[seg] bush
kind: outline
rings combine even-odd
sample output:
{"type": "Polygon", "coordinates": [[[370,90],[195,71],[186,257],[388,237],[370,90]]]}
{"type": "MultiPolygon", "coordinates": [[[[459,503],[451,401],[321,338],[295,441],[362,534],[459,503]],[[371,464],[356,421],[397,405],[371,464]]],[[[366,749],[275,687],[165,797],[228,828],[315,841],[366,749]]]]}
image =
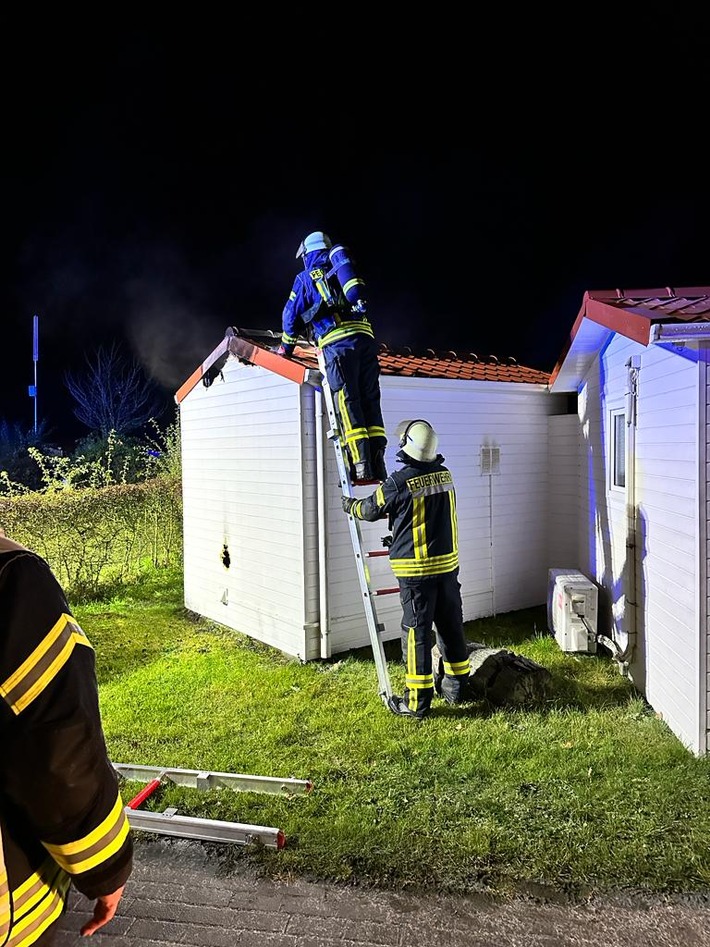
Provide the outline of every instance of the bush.
{"type": "Polygon", "coordinates": [[[3,425],[0,421],[0,496],[15,496],[34,491],[47,493],[77,488],[96,488],[119,484],[137,483],[160,477],[179,481],[181,477],[181,451],[179,421],[177,417],[162,430],[155,421],[149,422],[148,429],[142,436],[120,436],[114,430],[104,437],[94,433],[81,440],[74,451],[68,456],[46,447],[42,448],[17,431],[3,435],[3,425]],[[6,448],[4,456],[3,444],[13,445],[6,448]],[[3,465],[3,456],[8,462],[3,465]]]}
{"type": "Polygon", "coordinates": [[[37,431],[24,429],[21,425],[0,419],[0,477],[2,481],[0,492],[7,492],[4,484],[14,484],[17,489],[24,490],[40,489],[42,484],[41,471],[29,450],[39,451],[40,455],[57,456],[61,452],[47,444],[47,430],[45,425],[41,424],[37,431]]]}
{"type": "Polygon", "coordinates": [[[157,477],[138,484],[122,484],[77,490],[71,489],[0,497],[0,523],[8,535],[42,555],[48,562],[69,595],[78,598],[95,598],[111,592],[155,568],[179,565],[182,557],[182,502],[180,481],[164,477],[157,477]]]}

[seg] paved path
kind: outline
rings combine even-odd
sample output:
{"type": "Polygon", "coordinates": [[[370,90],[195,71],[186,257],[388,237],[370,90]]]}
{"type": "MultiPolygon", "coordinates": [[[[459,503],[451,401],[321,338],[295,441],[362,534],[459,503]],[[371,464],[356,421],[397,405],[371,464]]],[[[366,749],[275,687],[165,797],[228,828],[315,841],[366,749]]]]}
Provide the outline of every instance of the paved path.
{"type": "Polygon", "coordinates": [[[499,904],[479,895],[465,898],[385,891],[301,880],[275,881],[258,878],[252,869],[238,865],[235,874],[224,875],[210,848],[197,840],[141,839],[136,847],[135,867],[117,915],[106,929],[89,940],[77,935],[91,904],[74,893],[62,922],[57,947],[93,946],[128,947],[710,947],[710,898],[650,899],[614,898],[574,905],[521,899],[499,904]]]}

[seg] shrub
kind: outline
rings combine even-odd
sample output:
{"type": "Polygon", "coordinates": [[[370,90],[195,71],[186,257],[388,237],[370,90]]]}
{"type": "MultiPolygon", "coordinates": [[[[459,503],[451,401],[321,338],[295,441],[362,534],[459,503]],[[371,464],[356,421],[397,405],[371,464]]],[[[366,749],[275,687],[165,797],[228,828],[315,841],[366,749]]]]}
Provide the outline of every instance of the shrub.
{"type": "Polygon", "coordinates": [[[44,423],[38,426],[37,431],[24,429],[20,424],[13,424],[5,420],[0,420],[0,493],[11,492],[10,484],[17,490],[39,489],[41,485],[41,473],[30,451],[34,450],[47,455],[57,455],[61,452],[47,444],[47,429],[44,423]]]}
{"type": "Polygon", "coordinates": [[[182,557],[182,504],[180,482],[166,477],[157,477],[141,483],[17,494],[0,498],[0,523],[8,535],[36,551],[46,559],[69,595],[79,598],[94,598],[110,592],[154,568],[179,565],[182,557]]]}

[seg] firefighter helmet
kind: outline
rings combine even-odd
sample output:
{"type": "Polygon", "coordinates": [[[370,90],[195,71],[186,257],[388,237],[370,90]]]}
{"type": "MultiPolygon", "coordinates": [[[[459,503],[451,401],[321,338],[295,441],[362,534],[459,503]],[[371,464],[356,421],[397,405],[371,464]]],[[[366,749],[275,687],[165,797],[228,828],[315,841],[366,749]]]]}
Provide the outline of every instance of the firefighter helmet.
{"type": "Polygon", "coordinates": [[[401,449],[409,456],[417,461],[430,462],[435,460],[438,455],[438,437],[430,423],[422,419],[400,421],[396,429],[395,434],[401,449]]]}
{"type": "Polygon", "coordinates": [[[297,260],[309,252],[320,249],[331,249],[332,242],[327,234],[321,231],[317,231],[310,234],[304,238],[299,247],[296,256],[297,260]]]}

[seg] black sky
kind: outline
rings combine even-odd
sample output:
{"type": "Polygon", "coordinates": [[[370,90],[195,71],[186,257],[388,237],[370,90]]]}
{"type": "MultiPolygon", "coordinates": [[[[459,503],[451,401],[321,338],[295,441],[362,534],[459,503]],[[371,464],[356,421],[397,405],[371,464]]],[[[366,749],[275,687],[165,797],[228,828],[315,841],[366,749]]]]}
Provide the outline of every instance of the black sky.
{"type": "Polygon", "coordinates": [[[707,230],[710,201],[704,141],[707,83],[690,34],[675,59],[685,67],[660,74],[630,46],[566,50],[524,33],[491,56],[490,34],[458,35],[464,22],[436,28],[430,47],[420,45],[430,26],[419,24],[419,44],[405,50],[394,32],[355,55],[323,57],[316,43],[290,34],[264,44],[264,24],[215,22],[173,30],[106,27],[100,43],[88,42],[86,32],[18,31],[3,65],[3,241],[0,268],[4,340],[0,419],[32,426],[32,316],[39,315],[38,408],[59,437],[88,433],[73,419],[63,373],[78,370],[97,347],[117,340],[140,359],[172,403],[172,394],[223,337],[226,326],[279,329],[281,311],[296,271],[295,251],[304,234],[319,228],[350,247],[368,284],[372,317],[379,340],[391,345],[511,356],[529,366],[552,371],[586,290],[710,284],[707,230]]]}

